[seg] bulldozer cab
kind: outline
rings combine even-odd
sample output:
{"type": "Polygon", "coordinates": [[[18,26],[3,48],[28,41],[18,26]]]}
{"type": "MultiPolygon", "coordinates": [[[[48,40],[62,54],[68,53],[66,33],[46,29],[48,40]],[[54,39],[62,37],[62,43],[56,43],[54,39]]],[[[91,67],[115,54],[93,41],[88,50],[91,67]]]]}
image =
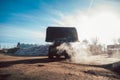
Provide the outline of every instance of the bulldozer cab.
{"type": "Polygon", "coordinates": [[[48,27],[46,31],[46,42],[53,42],[53,44],[49,46],[48,54],[48,58],[51,59],[55,58],[53,57],[59,58],[60,56],[64,56],[66,60],[67,59],[70,58],[70,57],[67,52],[67,51],[64,50],[64,51],[58,54],[58,50],[56,48],[62,44],[65,43],[67,43],[67,46],[71,47],[69,46],[72,46],[68,43],[73,42],[74,42],[78,41],[78,37],[77,32],[75,28],[76,27],[48,27]]]}
{"type": "Polygon", "coordinates": [[[75,28],[76,27],[48,27],[46,33],[46,42],[74,42],[78,41],[78,37],[77,32],[75,28]]]}

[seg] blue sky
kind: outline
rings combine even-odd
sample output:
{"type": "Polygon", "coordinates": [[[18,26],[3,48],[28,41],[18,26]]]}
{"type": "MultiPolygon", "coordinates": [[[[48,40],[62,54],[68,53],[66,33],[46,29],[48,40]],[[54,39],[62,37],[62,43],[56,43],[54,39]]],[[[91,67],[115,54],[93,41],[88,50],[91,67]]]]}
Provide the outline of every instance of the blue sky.
{"type": "MultiPolygon", "coordinates": [[[[119,12],[119,8],[120,1],[118,0],[0,0],[0,44],[5,44],[9,43],[14,44],[18,42],[29,43],[44,44],[45,42],[45,31],[48,26],[76,26],[80,28],[81,25],[77,24],[80,23],[79,21],[78,19],[82,17],[80,15],[84,16],[88,15],[92,16],[91,13],[93,14],[95,14],[91,12],[99,12],[95,8],[99,6],[107,8],[108,11],[115,12],[115,16],[117,12],[118,14],[119,12]],[[117,11],[112,11],[113,8],[117,9],[115,10],[117,11]],[[68,22],[70,21],[68,19],[72,19],[72,21],[68,22]],[[74,23],[74,21],[78,22],[78,23],[74,23]],[[72,24],[70,25],[65,25],[67,24],[72,24]],[[105,4],[107,6],[104,6],[105,4]],[[75,16],[76,14],[77,16],[77,17],[75,16]],[[70,18],[73,17],[75,18],[70,18]],[[86,14],[87,13],[89,14],[86,14]],[[66,19],[67,18],[67,21],[66,19]]],[[[90,36],[93,34],[89,35],[86,35],[85,37],[80,36],[78,37],[82,37],[79,39],[89,39],[98,36],[99,38],[99,35],[90,36]],[[88,37],[89,36],[91,37],[88,37]],[[89,38],[86,38],[87,37],[89,38]]],[[[114,37],[116,38],[120,36],[118,35],[114,37]]],[[[83,34],[81,30],[81,34],[84,36],[84,33],[83,34]]],[[[85,33],[85,34],[89,34],[90,33],[85,33]]],[[[85,25],[81,26],[84,27],[85,25]]],[[[117,19],[118,21],[120,20],[118,19],[117,19]]],[[[92,19],[87,19],[90,20],[92,19]]],[[[84,29],[82,30],[84,31],[84,29]]],[[[78,32],[80,32],[79,30],[78,32]]],[[[112,38],[114,38],[113,36],[112,38]]],[[[118,27],[117,28],[118,30],[118,27]]],[[[100,36],[101,38],[101,35],[100,36]]]]}

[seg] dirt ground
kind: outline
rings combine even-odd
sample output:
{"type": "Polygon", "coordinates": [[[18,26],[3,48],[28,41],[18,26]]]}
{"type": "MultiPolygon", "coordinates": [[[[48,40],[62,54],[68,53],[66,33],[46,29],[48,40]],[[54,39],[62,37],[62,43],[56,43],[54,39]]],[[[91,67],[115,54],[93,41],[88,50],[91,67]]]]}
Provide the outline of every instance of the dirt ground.
{"type": "Polygon", "coordinates": [[[70,63],[62,59],[58,59],[50,60],[46,57],[48,56],[38,57],[26,57],[10,56],[2,54],[0,54],[0,80],[120,80],[120,75],[108,69],[101,66],[90,65],[78,64],[70,63]]]}

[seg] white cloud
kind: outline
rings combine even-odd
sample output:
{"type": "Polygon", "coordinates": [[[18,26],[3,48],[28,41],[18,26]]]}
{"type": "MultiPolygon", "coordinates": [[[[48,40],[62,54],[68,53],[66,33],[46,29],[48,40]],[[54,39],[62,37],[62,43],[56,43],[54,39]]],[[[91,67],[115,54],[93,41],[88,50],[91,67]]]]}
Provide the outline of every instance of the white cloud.
{"type": "Polygon", "coordinates": [[[45,36],[45,31],[40,29],[40,31],[38,30],[34,30],[27,28],[22,28],[14,26],[6,25],[2,25],[0,26],[4,29],[0,30],[1,35],[0,33],[0,36],[6,39],[8,39],[8,43],[9,42],[9,38],[10,38],[16,41],[16,42],[19,41],[31,43],[39,43],[44,42],[45,36]]]}
{"type": "Polygon", "coordinates": [[[120,17],[119,13],[120,13],[118,8],[116,7],[111,6],[113,5],[98,5],[94,7],[89,9],[90,10],[83,11],[79,10],[77,11],[73,14],[66,15],[62,14],[61,19],[62,20],[55,20],[54,18],[54,22],[55,22],[57,26],[75,26],[77,28],[79,36],[80,41],[84,39],[88,39],[90,40],[91,38],[98,37],[101,43],[107,44],[112,43],[113,43],[113,39],[116,39],[120,37],[120,17]]]}

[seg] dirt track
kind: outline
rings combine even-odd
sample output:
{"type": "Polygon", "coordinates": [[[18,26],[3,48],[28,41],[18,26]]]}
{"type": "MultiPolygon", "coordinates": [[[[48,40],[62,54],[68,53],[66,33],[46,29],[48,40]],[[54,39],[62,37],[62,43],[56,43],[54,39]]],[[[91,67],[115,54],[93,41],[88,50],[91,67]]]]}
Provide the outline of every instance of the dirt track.
{"type": "Polygon", "coordinates": [[[75,64],[69,63],[64,60],[60,59],[52,60],[48,60],[47,57],[24,57],[8,56],[1,54],[0,55],[0,80],[120,80],[120,76],[111,71],[111,70],[100,67],[102,66],[87,65],[79,64],[75,64]]]}

